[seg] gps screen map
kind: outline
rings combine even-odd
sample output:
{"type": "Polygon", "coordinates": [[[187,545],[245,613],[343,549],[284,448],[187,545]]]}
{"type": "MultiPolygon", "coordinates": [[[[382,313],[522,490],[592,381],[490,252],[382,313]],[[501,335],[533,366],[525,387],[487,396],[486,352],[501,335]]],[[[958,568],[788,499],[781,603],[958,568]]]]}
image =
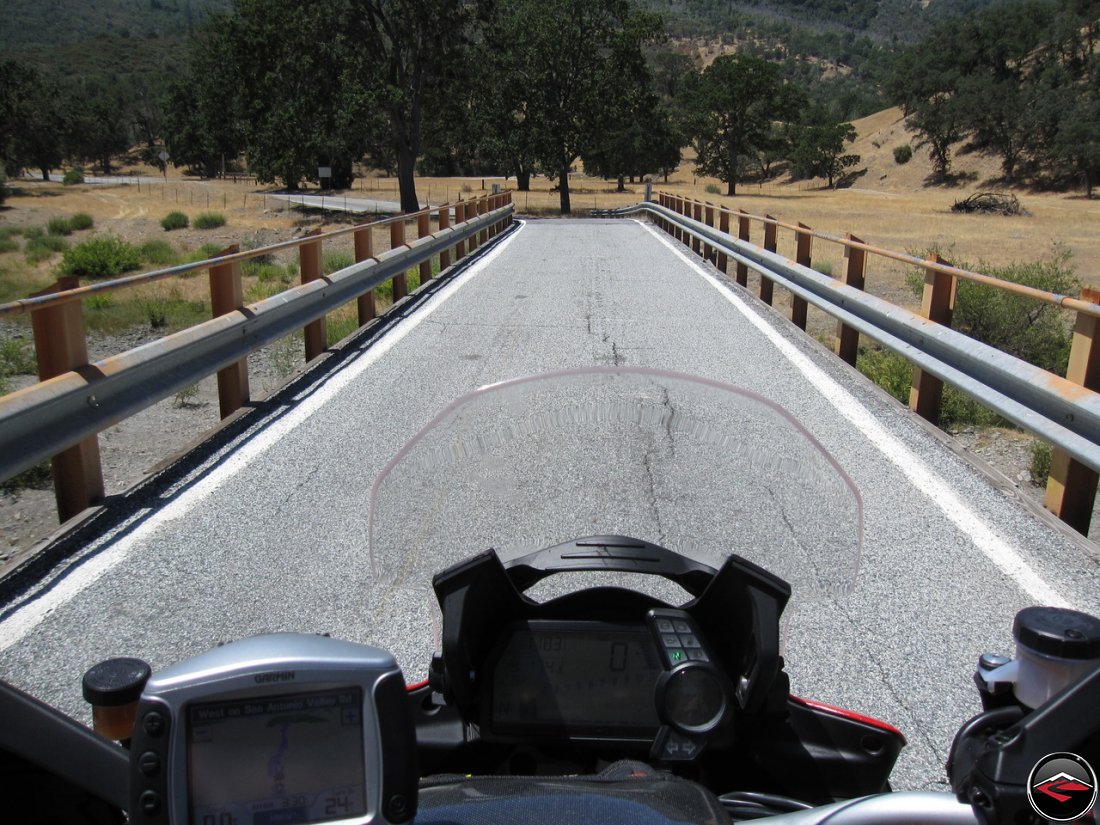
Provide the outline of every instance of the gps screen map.
{"type": "Polygon", "coordinates": [[[343,689],[224,702],[192,704],[187,711],[187,737],[190,825],[297,825],[363,816],[367,810],[363,733],[363,694],[360,688],[343,689]]]}

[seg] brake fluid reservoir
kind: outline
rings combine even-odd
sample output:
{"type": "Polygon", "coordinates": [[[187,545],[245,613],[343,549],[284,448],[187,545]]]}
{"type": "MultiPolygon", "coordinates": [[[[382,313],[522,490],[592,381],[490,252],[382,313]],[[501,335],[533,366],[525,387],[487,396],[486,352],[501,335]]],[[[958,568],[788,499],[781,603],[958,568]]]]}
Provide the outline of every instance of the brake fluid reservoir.
{"type": "Polygon", "coordinates": [[[1027,707],[1036,708],[1067,686],[1100,665],[1100,619],[1077,611],[1061,608],[1036,606],[1023,609],[1016,615],[1013,626],[1013,634],[1016,641],[1016,661],[1018,665],[1015,688],[1016,698],[1027,707]]]}

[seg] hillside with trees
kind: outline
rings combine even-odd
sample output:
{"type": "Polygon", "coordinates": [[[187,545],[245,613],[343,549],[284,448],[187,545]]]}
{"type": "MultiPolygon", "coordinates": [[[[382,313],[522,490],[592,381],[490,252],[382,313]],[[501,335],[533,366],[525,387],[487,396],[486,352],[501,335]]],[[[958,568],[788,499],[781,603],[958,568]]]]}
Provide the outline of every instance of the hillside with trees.
{"type": "MultiPolygon", "coordinates": [[[[563,213],[570,210],[570,170],[576,168],[620,182],[677,168],[684,146],[694,148],[696,172],[723,180],[730,195],[746,180],[819,179],[829,186],[850,183],[861,171],[852,120],[898,104],[918,137],[906,151],[931,154],[937,183],[952,180],[951,159],[961,151],[999,157],[1005,182],[1092,189],[1100,173],[1100,81],[1095,4],[1082,0],[789,0],[769,3],[696,0],[323,0],[306,4],[284,0],[90,0],[76,15],[94,39],[76,42],[71,22],[43,34],[28,2],[18,0],[13,7],[29,38],[0,55],[0,158],[9,177],[26,170],[45,176],[65,164],[93,164],[108,173],[115,157],[136,145],[143,160],[156,166],[165,150],[175,165],[208,177],[241,162],[261,181],[295,189],[330,167],[326,185],[348,188],[358,165],[383,170],[400,178],[402,208],[416,209],[415,175],[508,175],[525,189],[534,173],[555,180],[563,213]],[[900,31],[928,31],[924,39],[906,46],[900,31]],[[47,56],[71,53],[71,59],[53,64],[47,56]]],[[[64,18],[74,0],[53,0],[39,6],[64,18]]]]}

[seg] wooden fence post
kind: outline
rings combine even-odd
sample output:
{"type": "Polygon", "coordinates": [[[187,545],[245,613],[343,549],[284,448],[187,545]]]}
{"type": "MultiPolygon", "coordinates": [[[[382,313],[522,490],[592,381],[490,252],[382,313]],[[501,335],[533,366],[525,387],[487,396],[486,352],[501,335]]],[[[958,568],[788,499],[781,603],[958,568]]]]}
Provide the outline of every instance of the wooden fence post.
{"type": "MultiPolygon", "coordinates": [[[[476,214],[479,216],[483,216],[489,212],[489,199],[487,195],[478,200],[476,214]]],[[[489,239],[488,229],[484,227],[478,234],[478,247],[485,246],[489,239]]]]}
{"type": "MultiPolygon", "coordinates": [[[[418,238],[424,238],[430,236],[431,232],[430,222],[431,216],[429,211],[425,210],[417,215],[417,222],[418,238]]],[[[421,286],[432,278],[432,261],[429,259],[420,263],[419,268],[419,277],[421,286]]]]}
{"type": "MultiPolygon", "coordinates": [[[[372,227],[369,225],[353,233],[355,259],[357,263],[373,258],[373,250],[372,227]]],[[[358,322],[361,327],[377,316],[376,300],[373,288],[357,298],[357,305],[358,322]]]]}
{"type": "MultiPolygon", "coordinates": [[[[390,241],[391,249],[396,249],[405,245],[405,217],[402,216],[390,223],[390,241]]],[[[395,303],[408,295],[406,273],[403,271],[392,279],[392,298],[395,303]]]]}
{"type": "MultiPolygon", "coordinates": [[[[210,267],[208,271],[209,276],[212,317],[218,317],[238,310],[244,307],[241,264],[239,260],[210,267]]],[[[250,401],[247,357],[217,372],[220,417],[225,419],[250,401]]],[[[234,244],[218,253],[217,257],[239,253],[239,245],[234,244]]]]}
{"type": "MultiPolygon", "coordinates": [[[[1044,505],[1062,520],[1084,535],[1088,534],[1098,483],[1098,474],[1089,467],[1075,460],[1062,450],[1054,447],[1044,501],[1044,505]]],[[[1094,346],[1100,327],[1100,319],[1079,311],[1076,320],[1066,378],[1090,390],[1100,391],[1100,349],[1094,346]]],[[[1100,303],[1100,291],[1086,288],[1081,291],[1081,298],[1092,303],[1100,303]]]]}
{"type": "MultiPolygon", "coordinates": [[[[323,268],[322,243],[320,240],[302,244],[299,248],[301,284],[306,284],[324,277],[323,268]]],[[[327,337],[326,318],[323,317],[306,325],[304,329],[305,349],[305,358],[307,363],[322,354],[327,348],[327,337]]],[[[306,235],[309,237],[321,234],[319,230],[315,230],[306,235]]]]}
{"type": "MultiPolygon", "coordinates": [[[[450,206],[446,204],[438,210],[438,227],[441,231],[450,227],[450,206]]],[[[451,254],[450,249],[444,249],[439,255],[441,271],[445,270],[451,266],[451,254]]]]}
{"type": "MultiPolygon", "coordinates": [[[[856,366],[858,352],[859,332],[838,320],[836,328],[834,351],[843,360],[852,366],[856,366]]],[[[843,282],[847,285],[860,290],[864,289],[865,283],[866,252],[862,249],[845,246],[844,256],[848,259],[843,282]]],[[[854,242],[863,243],[860,239],[849,233],[847,239],[854,242]]]]}
{"type": "MultiPolygon", "coordinates": [[[[726,209],[722,207],[719,211],[719,231],[725,235],[729,235],[730,231],[730,212],[726,209]]],[[[728,258],[725,252],[719,251],[716,257],[716,266],[724,275],[727,271],[728,263],[728,258]]]]}
{"type": "MultiPolygon", "coordinates": [[[[811,266],[812,243],[813,239],[812,230],[807,226],[800,222],[796,231],[796,263],[807,267],[811,266]]],[[[808,305],[806,299],[792,293],[791,300],[791,321],[799,328],[805,331],[807,322],[807,313],[808,305]]]]}
{"type": "MultiPolygon", "coordinates": [[[[765,215],[764,234],[764,250],[776,253],[777,247],[777,226],[776,219],[769,215],[765,215]]],[[[774,282],[761,273],[760,279],[760,299],[768,305],[772,305],[774,290],[774,282]]]]}
{"type": "MultiPolygon", "coordinates": [[[[750,242],[751,228],[751,220],[748,214],[742,210],[738,210],[738,239],[746,242],[750,242]]],[[[736,282],[743,287],[747,287],[748,270],[748,266],[741,262],[736,263],[736,282]]]]}
{"type": "MultiPolygon", "coordinates": [[[[39,377],[43,381],[88,365],[88,357],[82,306],[79,300],[33,311],[31,315],[39,377]]],[[[104,486],[97,435],[92,435],[51,458],[52,475],[59,520],[62,524],[104,498],[104,486]]],[[[32,296],[36,297],[76,289],[79,285],[79,278],[71,276],[59,279],[53,286],[32,296]]]]}
{"type": "MultiPolygon", "coordinates": [[[[931,268],[926,268],[922,301],[922,315],[929,320],[950,327],[957,287],[957,279],[952,275],[940,272],[931,268]]],[[[912,410],[934,424],[938,423],[943,390],[943,381],[915,366],[912,373],[912,382],[909,405],[912,410]]],[[[941,264],[947,263],[937,254],[933,253],[928,259],[934,263],[941,264]]]]}

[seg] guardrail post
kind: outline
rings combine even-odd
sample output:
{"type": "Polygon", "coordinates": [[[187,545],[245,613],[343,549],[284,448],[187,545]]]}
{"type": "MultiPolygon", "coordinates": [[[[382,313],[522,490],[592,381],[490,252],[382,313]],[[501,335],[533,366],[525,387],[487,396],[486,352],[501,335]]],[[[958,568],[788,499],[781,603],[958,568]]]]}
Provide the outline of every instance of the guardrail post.
{"type": "MultiPolygon", "coordinates": [[[[738,210],[738,239],[750,243],[751,225],[751,219],[749,215],[742,210],[738,210]]],[[[745,263],[739,262],[736,265],[736,282],[743,287],[747,287],[748,273],[748,267],[745,263]]]]}
{"type": "MultiPolygon", "coordinates": [[[[35,311],[31,315],[39,377],[43,381],[87,365],[88,358],[82,306],[79,300],[35,311]]],[[[97,435],[92,435],[51,458],[52,475],[59,520],[62,524],[104,498],[104,486],[97,435]]],[[[36,297],[77,288],[80,280],[75,277],[63,277],[49,288],[32,296],[36,297]]]]}
{"type": "MultiPolygon", "coordinates": [[[[775,218],[769,215],[765,215],[764,234],[764,250],[776,253],[777,247],[777,223],[775,218]]],[[[761,273],[760,288],[760,299],[768,305],[772,305],[774,290],[774,282],[761,273]]]]}
{"type": "MultiPolygon", "coordinates": [[[[424,238],[430,236],[431,232],[430,223],[431,216],[429,211],[425,210],[417,214],[417,224],[418,238],[424,238]]],[[[420,263],[419,268],[419,277],[421,286],[432,278],[432,261],[429,259],[420,263]]]]}
{"type": "MultiPolygon", "coordinates": [[[[837,322],[834,350],[839,357],[852,366],[856,365],[858,352],[859,334],[857,330],[846,325],[842,322],[837,322]]],[[[849,246],[845,246],[844,256],[848,259],[843,282],[847,285],[860,290],[864,289],[865,283],[866,252],[862,249],[849,246]]],[[[858,243],[863,243],[860,239],[849,233],[846,239],[858,243]]]]}
{"type": "MultiPolygon", "coordinates": [[[[954,276],[926,267],[921,315],[929,320],[950,327],[957,287],[957,280],[954,276]]],[[[913,370],[909,405],[910,409],[934,424],[938,423],[943,391],[943,381],[915,366],[913,370]]],[[[933,253],[928,259],[934,263],[941,264],[947,263],[937,254],[933,253]]]]}
{"type": "MultiPolygon", "coordinates": [[[[1084,535],[1088,535],[1098,484],[1098,474],[1089,467],[1075,460],[1062,450],[1055,447],[1052,456],[1051,467],[1044,500],[1044,505],[1066,523],[1084,535]]],[[[1079,311],[1076,320],[1066,378],[1090,390],[1100,391],[1100,348],[1093,346],[1100,332],[1100,319],[1079,311]]],[[[1094,303],[1100,302],[1100,291],[1086,288],[1081,291],[1081,299],[1094,303]]]]}
{"type": "MultiPolygon", "coordinates": [[[[796,232],[796,263],[807,267],[811,266],[812,243],[813,239],[812,230],[807,226],[799,222],[796,232]]],[[[792,294],[791,299],[791,321],[799,328],[805,331],[807,323],[807,301],[802,297],[792,294]]]]}
{"type": "MultiPolygon", "coordinates": [[[[730,212],[723,208],[719,210],[719,231],[725,235],[730,234],[730,212]]],[[[716,258],[716,266],[724,275],[727,271],[728,261],[727,255],[723,252],[719,251],[716,258]]]]}
{"type": "MultiPolygon", "coordinates": [[[[390,244],[392,250],[405,245],[405,217],[403,215],[390,223],[390,244]]],[[[394,303],[407,296],[407,283],[406,274],[403,270],[399,275],[395,276],[392,281],[392,296],[394,303]]]]}
{"type": "MultiPolygon", "coordinates": [[[[369,225],[354,232],[353,236],[355,261],[359,263],[373,258],[373,250],[372,227],[369,225]]],[[[357,310],[359,326],[363,326],[377,316],[377,310],[375,294],[373,288],[357,298],[357,310]]]]}
{"type": "MultiPolygon", "coordinates": [[[[300,278],[303,285],[319,279],[323,277],[322,241],[317,240],[312,242],[302,244],[299,248],[300,266],[300,278]]],[[[327,339],[326,318],[322,317],[306,325],[304,329],[305,349],[305,359],[307,363],[322,354],[327,348],[327,339]]],[[[309,237],[320,234],[320,230],[314,230],[305,237],[309,237]]]]}
{"type": "MultiPolygon", "coordinates": [[[[455,223],[457,227],[466,221],[466,205],[464,201],[460,201],[455,204],[455,223]]],[[[456,262],[465,256],[465,251],[466,245],[464,240],[459,240],[455,246],[455,260],[456,262]]]]}
{"type": "MultiPolygon", "coordinates": [[[[438,228],[442,230],[450,227],[450,206],[445,204],[438,212],[438,228]]],[[[440,268],[441,272],[450,267],[451,263],[451,253],[448,248],[440,252],[440,268]]]]}
{"type": "MultiPolygon", "coordinates": [[[[714,219],[715,219],[714,208],[710,203],[706,203],[704,209],[704,222],[709,227],[714,228],[715,224],[714,219]]],[[[704,259],[713,263],[716,261],[716,253],[715,248],[708,244],[704,244],[703,252],[704,252],[704,259]]]]}
{"type": "MultiPolygon", "coordinates": [[[[691,217],[697,222],[702,222],[703,208],[701,202],[693,201],[691,206],[692,210],[691,217]]],[[[701,241],[697,236],[691,235],[691,247],[693,252],[698,255],[702,255],[701,248],[701,241]]]]}
{"type": "MultiPolygon", "coordinates": [[[[488,196],[478,199],[476,214],[480,216],[487,214],[489,210],[488,196]]],[[[483,246],[488,242],[489,236],[488,228],[483,228],[478,234],[478,247],[483,246]]]]}
{"type": "MultiPolygon", "coordinates": [[[[239,310],[244,306],[241,266],[239,260],[209,267],[209,276],[212,317],[217,317],[239,310]]],[[[225,419],[250,401],[247,357],[217,372],[220,417],[225,419]]],[[[234,244],[219,252],[216,258],[240,252],[239,245],[234,244]]]]}

